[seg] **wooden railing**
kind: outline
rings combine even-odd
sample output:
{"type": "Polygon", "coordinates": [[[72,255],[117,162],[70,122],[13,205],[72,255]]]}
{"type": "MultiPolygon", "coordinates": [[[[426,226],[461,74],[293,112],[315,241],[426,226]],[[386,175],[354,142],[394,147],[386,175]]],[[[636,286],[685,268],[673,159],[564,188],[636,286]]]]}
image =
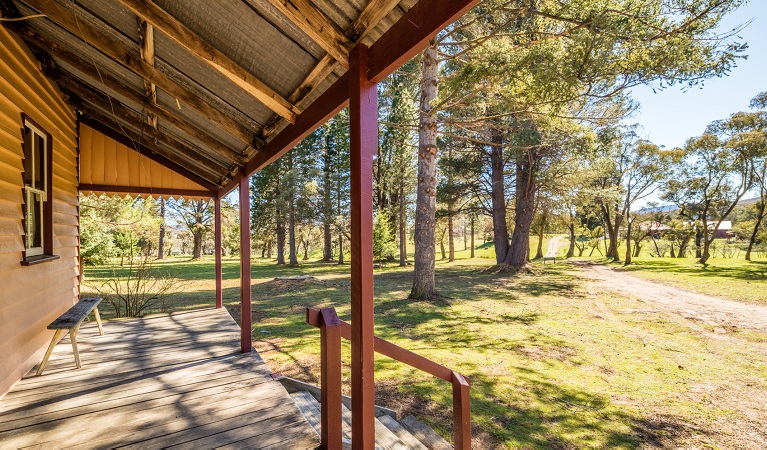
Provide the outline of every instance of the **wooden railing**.
{"type": "MultiPolygon", "coordinates": [[[[341,337],[351,341],[351,325],[339,319],[333,307],[320,309],[306,308],[306,322],[321,329],[321,442],[323,448],[342,448],[341,366],[341,337]]],[[[459,373],[385,340],[375,337],[375,351],[379,353],[451,383],[453,396],[454,449],[471,449],[470,381],[459,373]]]]}

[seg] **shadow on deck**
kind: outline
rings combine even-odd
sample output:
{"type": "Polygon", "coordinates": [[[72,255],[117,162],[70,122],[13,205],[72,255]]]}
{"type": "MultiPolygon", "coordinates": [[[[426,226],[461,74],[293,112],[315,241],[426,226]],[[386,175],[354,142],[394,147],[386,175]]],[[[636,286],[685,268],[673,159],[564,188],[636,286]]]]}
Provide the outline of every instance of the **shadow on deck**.
{"type": "Polygon", "coordinates": [[[104,323],[105,336],[99,336],[95,323],[84,324],[77,338],[83,369],[76,369],[68,336],[56,346],[44,375],[37,377],[32,370],[0,403],[0,441],[4,448],[41,446],[57,448],[67,446],[98,448],[125,446],[156,448],[178,445],[203,448],[229,447],[242,448],[315,448],[319,443],[318,437],[280,383],[272,380],[271,372],[257,353],[239,354],[239,328],[225,310],[207,309],[104,323]]]}

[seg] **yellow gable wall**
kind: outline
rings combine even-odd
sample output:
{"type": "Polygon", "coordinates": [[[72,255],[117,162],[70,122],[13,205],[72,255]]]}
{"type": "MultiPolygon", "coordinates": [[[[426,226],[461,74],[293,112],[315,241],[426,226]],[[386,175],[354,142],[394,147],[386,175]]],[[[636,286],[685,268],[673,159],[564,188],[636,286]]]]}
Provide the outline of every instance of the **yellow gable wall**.
{"type": "Polygon", "coordinates": [[[57,88],[39,72],[37,62],[24,43],[16,36],[0,25],[0,361],[0,399],[28,371],[40,361],[53,333],[45,328],[51,321],[70,307],[78,299],[78,216],[76,115],[63,101],[57,88]],[[53,136],[53,216],[54,252],[60,259],[26,267],[20,265],[24,248],[22,220],[22,113],[26,114],[53,136]]]}

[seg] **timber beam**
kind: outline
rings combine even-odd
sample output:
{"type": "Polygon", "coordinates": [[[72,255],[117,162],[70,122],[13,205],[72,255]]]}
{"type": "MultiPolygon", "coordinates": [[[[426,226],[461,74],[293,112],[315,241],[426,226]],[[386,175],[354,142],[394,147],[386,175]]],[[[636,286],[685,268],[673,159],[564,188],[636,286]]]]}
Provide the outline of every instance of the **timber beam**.
{"type": "Polygon", "coordinates": [[[110,192],[108,193],[162,196],[185,197],[194,197],[211,198],[215,197],[215,192],[204,190],[178,189],[170,188],[159,188],[132,186],[119,186],[109,185],[87,184],[80,184],[78,188],[81,191],[110,192]]]}
{"type": "MultiPolygon", "coordinates": [[[[159,105],[153,104],[117,79],[104,72],[101,77],[106,85],[128,100],[139,105],[156,118],[160,119],[178,129],[190,137],[199,141],[206,147],[220,154],[228,164],[242,165],[244,161],[243,155],[223,145],[206,133],[179,117],[173,112],[159,105]]],[[[43,73],[63,89],[70,91],[85,101],[89,98],[97,97],[102,101],[121,103],[113,97],[107,97],[107,94],[99,92],[85,83],[77,80],[74,76],[59,70],[43,67],[43,73]]],[[[84,72],[89,72],[88,66],[84,65],[84,72]]]]}
{"type": "Polygon", "coordinates": [[[349,65],[348,61],[349,53],[353,43],[331,20],[308,0],[268,0],[271,4],[326,51],[344,67],[348,69],[349,65]]]}
{"type": "MultiPolygon", "coordinates": [[[[138,26],[140,45],[140,55],[143,60],[154,67],[155,62],[154,41],[154,30],[153,26],[138,18],[138,26]]],[[[144,79],[145,92],[149,103],[155,105],[157,104],[156,85],[144,79]]],[[[150,112],[149,122],[156,130],[158,126],[156,115],[150,112]]]]}
{"type": "Polygon", "coordinates": [[[64,86],[60,86],[74,104],[81,109],[95,108],[113,116],[117,119],[127,123],[140,130],[141,134],[147,139],[163,142],[178,152],[180,156],[201,167],[214,169],[214,173],[230,171],[231,161],[223,162],[212,158],[207,154],[194,147],[185,143],[163,130],[154,128],[146,124],[145,115],[117,101],[111,99],[106,95],[74,82],[64,86]],[[70,91],[70,87],[75,88],[70,91]]]}
{"type": "MultiPolygon", "coordinates": [[[[190,107],[194,109],[220,127],[244,142],[256,142],[255,133],[247,127],[229,116],[224,112],[212,106],[202,98],[143,60],[118,42],[104,34],[95,27],[82,20],[78,20],[70,10],[53,0],[25,0],[31,7],[43,14],[76,37],[83,39],[91,46],[111,59],[149,82],[154,84],[190,107]]],[[[40,47],[44,48],[53,55],[59,53],[65,48],[40,36],[37,32],[29,27],[16,27],[12,21],[4,25],[19,30],[19,34],[26,40],[33,42],[38,41],[40,47]]]]}
{"type": "Polygon", "coordinates": [[[221,52],[171,15],[149,0],[116,0],[122,5],[159,30],[182,47],[186,48],[189,52],[212,67],[273,111],[290,122],[294,122],[296,115],[300,113],[300,110],[246,70],[221,52]]]}
{"type": "Polygon", "coordinates": [[[86,116],[79,116],[78,122],[87,126],[131,149],[171,170],[212,191],[220,190],[220,183],[215,183],[204,177],[197,174],[186,167],[183,163],[176,162],[172,159],[166,156],[160,146],[154,143],[143,140],[139,143],[140,139],[139,135],[129,129],[121,129],[118,123],[110,118],[86,116]]]}

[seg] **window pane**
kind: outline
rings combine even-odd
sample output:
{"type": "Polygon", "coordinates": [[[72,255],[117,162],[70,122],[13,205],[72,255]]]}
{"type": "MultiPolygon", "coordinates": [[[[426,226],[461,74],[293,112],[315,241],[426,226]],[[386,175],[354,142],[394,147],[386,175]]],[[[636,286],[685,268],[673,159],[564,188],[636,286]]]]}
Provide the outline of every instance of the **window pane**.
{"type": "Polygon", "coordinates": [[[24,181],[25,185],[33,186],[33,177],[34,175],[33,164],[35,152],[34,151],[34,134],[27,126],[24,129],[24,181]]]}
{"type": "Polygon", "coordinates": [[[42,221],[42,201],[41,196],[30,192],[27,196],[27,205],[26,224],[27,232],[26,236],[27,240],[26,245],[27,248],[38,248],[42,246],[42,231],[41,227],[42,221]]]}
{"type": "Polygon", "coordinates": [[[35,141],[36,141],[34,170],[35,174],[35,188],[42,190],[46,190],[45,184],[44,169],[45,153],[46,151],[45,138],[39,135],[35,134],[35,141]]]}

